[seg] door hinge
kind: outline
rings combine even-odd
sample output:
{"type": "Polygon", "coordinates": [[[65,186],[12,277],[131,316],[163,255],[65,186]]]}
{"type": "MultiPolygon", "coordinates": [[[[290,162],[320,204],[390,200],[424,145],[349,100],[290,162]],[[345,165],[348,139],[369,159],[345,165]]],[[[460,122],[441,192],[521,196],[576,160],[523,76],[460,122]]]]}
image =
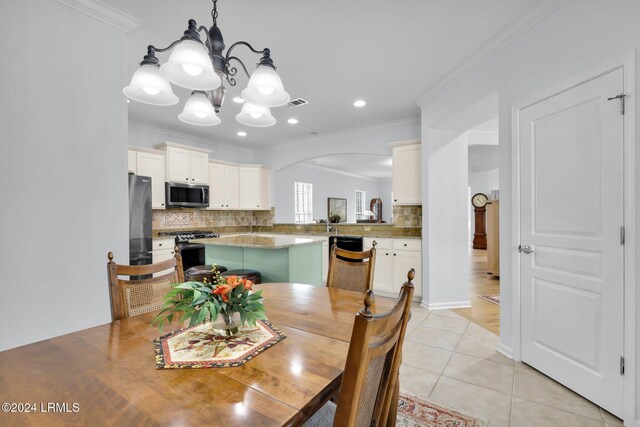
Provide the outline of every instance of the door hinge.
{"type": "Polygon", "coordinates": [[[624,375],[625,371],[625,360],[624,356],[621,356],[620,359],[620,375],[624,375]]]}
{"type": "Polygon", "coordinates": [[[625,99],[627,95],[625,94],[619,94],[619,95],[612,97],[606,99],[609,101],[619,99],[620,103],[620,114],[623,115],[625,114],[625,99]]]}
{"type": "Polygon", "coordinates": [[[625,228],[624,226],[620,226],[620,244],[623,245],[625,244],[625,228]]]}

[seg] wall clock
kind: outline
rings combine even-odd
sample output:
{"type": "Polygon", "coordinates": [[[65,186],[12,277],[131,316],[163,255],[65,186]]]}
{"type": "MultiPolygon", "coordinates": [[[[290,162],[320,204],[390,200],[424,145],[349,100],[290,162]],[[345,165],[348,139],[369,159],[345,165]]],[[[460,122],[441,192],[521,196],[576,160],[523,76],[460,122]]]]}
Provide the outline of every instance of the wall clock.
{"type": "Polygon", "coordinates": [[[471,200],[475,213],[475,230],[473,240],[473,249],[487,249],[486,223],[485,217],[486,211],[486,205],[489,197],[482,193],[477,193],[472,196],[471,200]]]}

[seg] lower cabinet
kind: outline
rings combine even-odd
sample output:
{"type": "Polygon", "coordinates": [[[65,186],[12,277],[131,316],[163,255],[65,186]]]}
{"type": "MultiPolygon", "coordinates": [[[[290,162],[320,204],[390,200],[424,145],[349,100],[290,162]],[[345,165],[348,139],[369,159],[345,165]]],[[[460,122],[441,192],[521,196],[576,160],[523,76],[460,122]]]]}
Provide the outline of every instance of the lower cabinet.
{"type": "MultiPolygon", "coordinates": [[[[173,258],[175,255],[174,246],[176,241],[172,238],[168,238],[164,239],[154,239],[152,249],[152,263],[154,264],[173,258]]],[[[164,271],[156,273],[152,276],[157,277],[168,273],[172,270],[170,269],[164,271]]]]}
{"type": "Polygon", "coordinates": [[[414,287],[414,298],[421,298],[422,294],[421,265],[422,261],[421,244],[421,239],[371,238],[364,238],[364,249],[367,250],[373,246],[374,240],[376,244],[376,255],[373,290],[379,295],[397,297],[402,284],[407,281],[407,273],[411,268],[415,269],[415,277],[413,281],[414,287]]]}

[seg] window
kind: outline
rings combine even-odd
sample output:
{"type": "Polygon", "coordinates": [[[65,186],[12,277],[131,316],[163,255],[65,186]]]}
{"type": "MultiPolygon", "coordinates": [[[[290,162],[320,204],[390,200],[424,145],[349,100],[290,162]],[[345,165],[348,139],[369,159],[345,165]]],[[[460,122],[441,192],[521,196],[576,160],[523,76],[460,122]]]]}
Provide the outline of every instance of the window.
{"type": "Polygon", "coordinates": [[[355,190],[355,206],[356,220],[368,219],[370,216],[363,214],[367,209],[365,208],[366,192],[362,190],[355,190]]]}
{"type": "Polygon", "coordinates": [[[313,221],[313,210],[312,187],[312,183],[295,182],[295,223],[309,223],[313,221]]]}

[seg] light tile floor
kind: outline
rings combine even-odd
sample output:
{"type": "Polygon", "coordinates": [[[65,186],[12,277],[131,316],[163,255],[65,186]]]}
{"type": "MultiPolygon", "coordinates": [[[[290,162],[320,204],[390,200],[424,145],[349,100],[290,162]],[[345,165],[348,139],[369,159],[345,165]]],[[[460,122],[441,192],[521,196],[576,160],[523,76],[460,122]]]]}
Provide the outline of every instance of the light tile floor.
{"type": "Polygon", "coordinates": [[[449,310],[429,311],[415,303],[403,348],[403,363],[400,370],[401,390],[422,397],[426,397],[450,406],[456,407],[487,418],[491,427],[575,427],[604,427],[623,426],[622,421],[568,389],[525,364],[514,362],[496,351],[498,336],[449,310]]]}

